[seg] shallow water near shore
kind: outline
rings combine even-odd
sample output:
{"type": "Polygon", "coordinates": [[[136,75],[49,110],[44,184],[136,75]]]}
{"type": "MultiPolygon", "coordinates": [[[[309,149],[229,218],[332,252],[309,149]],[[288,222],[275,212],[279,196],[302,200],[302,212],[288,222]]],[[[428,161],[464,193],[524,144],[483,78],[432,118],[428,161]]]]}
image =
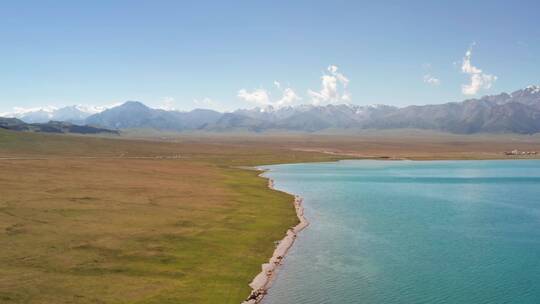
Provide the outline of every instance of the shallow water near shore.
{"type": "Polygon", "coordinates": [[[305,214],[310,226],[300,234],[263,303],[267,304],[368,303],[540,303],[540,160],[524,160],[520,161],[343,161],[335,163],[291,164],[263,167],[271,170],[264,175],[274,180],[276,189],[300,195],[304,198],[305,214]]]}

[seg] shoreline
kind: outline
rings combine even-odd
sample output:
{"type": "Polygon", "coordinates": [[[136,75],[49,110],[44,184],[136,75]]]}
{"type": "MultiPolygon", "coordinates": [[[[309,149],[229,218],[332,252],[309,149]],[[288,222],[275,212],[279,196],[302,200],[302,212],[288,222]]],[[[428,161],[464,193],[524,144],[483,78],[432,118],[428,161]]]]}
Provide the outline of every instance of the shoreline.
{"type": "MultiPolygon", "coordinates": [[[[294,203],[295,210],[299,223],[288,229],[284,238],[277,242],[276,248],[268,262],[261,265],[262,270],[253,279],[249,285],[252,289],[251,293],[246,300],[241,303],[243,304],[253,304],[260,303],[269,290],[276,275],[279,266],[283,265],[283,261],[290,248],[292,247],[297,237],[297,234],[307,227],[309,223],[304,216],[303,200],[299,195],[290,194],[294,196],[294,203]]],[[[277,191],[281,191],[275,189],[273,179],[268,178],[268,188],[277,191]]],[[[255,170],[262,171],[259,175],[260,177],[267,178],[262,176],[267,170],[257,168],[255,170]]]]}
{"type": "Polygon", "coordinates": [[[536,160],[540,159],[540,154],[520,154],[512,155],[504,154],[504,152],[494,153],[490,153],[482,152],[480,156],[475,154],[470,156],[464,155],[448,155],[443,157],[439,157],[435,154],[426,155],[400,156],[378,155],[367,155],[362,153],[351,151],[351,152],[336,150],[334,151],[325,149],[313,148],[293,148],[292,151],[313,152],[336,156],[353,157],[351,160],[365,160],[398,161],[408,160],[413,161],[444,161],[479,160],[536,160]]]}

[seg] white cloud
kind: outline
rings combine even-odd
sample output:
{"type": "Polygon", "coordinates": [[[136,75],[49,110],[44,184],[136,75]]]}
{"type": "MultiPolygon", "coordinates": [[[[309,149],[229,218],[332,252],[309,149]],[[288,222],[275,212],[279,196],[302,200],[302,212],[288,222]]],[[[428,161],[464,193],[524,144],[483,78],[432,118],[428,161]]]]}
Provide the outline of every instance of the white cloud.
{"type": "Polygon", "coordinates": [[[436,77],[431,73],[432,67],[431,63],[424,63],[422,64],[422,68],[424,71],[423,82],[427,84],[432,86],[436,86],[440,85],[441,82],[439,78],[436,77]]]}
{"type": "Polygon", "coordinates": [[[497,80],[497,76],[492,75],[484,73],[482,70],[472,65],[471,61],[472,53],[472,45],[467,51],[464,58],[463,58],[461,67],[462,73],[468,74],[470,77],[470,83],[462,85],[462,93],[466,95],[473,95],[477,94],[480,89],[488,89],[492,87],[493,83],[497,80]]]}
{"type": "Polygon", "coordinates": [[[275,102],[275,105],[278,107],[289,106],[293,104],[297,101],[301,100],[301,96],[300,98],[293,89],[289,88],[284,88],[282,98],[275,102]]]}
{"type": "MultiPolygon", "coordinates": [[[[320,91],[307,90],[313,104],[318,105],[330,103],[351,102],[351,95],[348,90],[348,86],[350,81],[345,75],[339,72],[339,68],[334,65],[330,65],[321,77],[321,87],[320,91]]],[[[261,107],[271,106],[276,107],[281,107],[293,105],[303,98],[298,95],[294,89],[276,80],[273,82],[274,90],[267,90],[263,88],[255,89],[251,91],[244,89],[240,89],[237,93],[237,97],[243,100],[257,105],[261,107]],[[282,95],[278,99],[276,95],[282,95]]]]}
{"type": "Polygon", "coordinates": [[[271,106],[275,107],[279,107],[288,106],[293,104],[301,99],[292,88],[288,87],[282,89],[282,85],[278,82],[274,80],[274,85],[281,94],[281,98],[277,99],[272,99],[272,94],[268,91],[264,89],[256,89],[252,91],[248,91],[244,89],[239,90],[237,95],[239,98],[251,103],[253,103],[261,107],[271,106]]]}
{"type": "Polygon", "coordinates": [[[349,103],[347,102],[351,102],[351,96],[349,92],[344,92],[341,97],[341,98],[343,101],[349,103]]]}
{"type": "Polygon", "coordinates": [[[257,89],[250,92],[245,89],[242,89],[238,91],[237,96],[242,99],[248,102],[256,104],[260,106],[264,106],[269,104],[270,103],[270,99],[269,94],[265,89],[257,89]]]}
{"type": "Polygon", "coordinates": [[[430,74],[426,74],[425,76],[424,74],[423,81],[426,83],[430,85],[436,86],[440,85],[440,79],[439,79],[435,77],[430,74]]]}
{"type": "Polygon", "coordinates": [[[348,90],[349,79],[344,75],[338,72],[338,67],[334,65],[330,65],[326,70],[330,73],[321,75],[321,90],[319,91],[308,90],[308,94],[311,98],[313,104],[318,105],[328,103],[346,102],[350,102],[351,98],[350,92],[348,90]]]}
{"type": "Polygon", "coordinates": [[[172,97],[163,97],[159,106],[157,107],[160,109],[166,110],[169,111],[176,110],[175,106],[174,108],[175,103],[175,99],[172,97]]]}

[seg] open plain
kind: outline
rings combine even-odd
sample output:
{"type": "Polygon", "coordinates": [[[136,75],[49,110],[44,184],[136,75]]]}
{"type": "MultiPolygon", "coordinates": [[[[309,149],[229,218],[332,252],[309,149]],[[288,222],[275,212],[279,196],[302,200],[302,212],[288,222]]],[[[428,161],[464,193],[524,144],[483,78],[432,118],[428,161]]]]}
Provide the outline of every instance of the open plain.
{"type": "Polygon", "coordinates": [[[532,158],[538,156],[505,156],[505,150],[540,151],[540,138],[536,136],[503,135],[477,136],[462,136],[411,131],[400,133],[369,132],[355,135],[313,134],[170,134],[161,136],[159,140],[149,140],[143,135],[98,137],[25,133],[0,130],[0,257],[0,303],[239,303],[249,295],[249,283],[272,254],[275,241],[283,237],[287,229],[297,223],[292,196],[267,188],[267,181],[257,176],[258,172],[244,169],[240,167],[279,163],[329,161],[347,158],[434,159],[477,159],[532,158]]]}

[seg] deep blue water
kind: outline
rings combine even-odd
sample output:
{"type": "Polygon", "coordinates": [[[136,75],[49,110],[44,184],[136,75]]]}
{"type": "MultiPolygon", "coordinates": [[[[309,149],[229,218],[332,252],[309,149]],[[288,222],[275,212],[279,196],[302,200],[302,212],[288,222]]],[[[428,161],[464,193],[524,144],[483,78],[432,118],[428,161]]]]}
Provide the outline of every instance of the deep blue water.
{"type": "Polygon", "coordinates": [[[266,176],[274,179],[276,188],[305,197],[306,218],[312,224],[300,234],[264,303],[271,304],[361,303],[365,304],[420,303],[516,303],[521,304],[540,303],[540,161],[437,161],[423,162],[401,161],[345,161],[334,163],[297,164],[270,166],[266,176]]]}

